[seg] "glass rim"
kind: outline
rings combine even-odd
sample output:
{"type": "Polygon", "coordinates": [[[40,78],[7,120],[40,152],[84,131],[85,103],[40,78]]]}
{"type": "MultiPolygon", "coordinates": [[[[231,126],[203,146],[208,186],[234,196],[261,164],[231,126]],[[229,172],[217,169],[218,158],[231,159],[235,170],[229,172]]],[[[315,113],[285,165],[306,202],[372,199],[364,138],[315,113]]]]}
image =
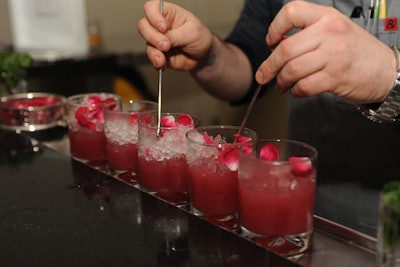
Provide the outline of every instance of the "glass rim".
{"type": "Polygon", "coordinates": [[[110,92],[92,92],[88,93],[84,93],[72,95],[66,98],[66,104],[73,106],[81,106],[85,104],[86,103],[79,103],[73,102],[77,99],[82,98],[86,96],[88,97],[93,96],[109,96],[114,98],[117,102],[122,100],[121,96],[120,96],[117,94],[110,92]]]}
{"type": "MultiPolygon", "coordinates": [[[[213,147],[218,146],[225,145],[223,144],[210,144],[201,142],[194,140],[191,138],[189,136],[191,132],[195,132],[201,129],[232,129],[239,130],[241,126],[233,125],[223,124],[221,125],[209,125],[196,127],[190,130],[186,133],[186,140],[194,144],[213,147]]],[[[257,133],[255,131],[245,127],[241,132],[246,131],[250,132],[254,134],[255,139],[246,142],[243,144],[246,144],[250,142],[256,141],[258,137],[257,133]]],[[[237,143],[238,146],[240,146],[244,143],[237,143]]],[[[231,145],[235,145],[232,143],[227,143],[227,144],[231,145]]]]}
{"type": "Polygon", "coordinates": [[[102,108],[105,113],[120,114],[128,114],[143,113],[152,112],[156,110],[157,110],[158,104],[157,102],[149,100],[138,100],[130,99],[128,103],[130,104],[133,103],[144,104],[154,106],[154,109],[144,110],[139,110],[135,111],[125,110],[123,108],[124,101],[122,99],[122,103],[121,110],[115,109],[108,109],[107,107],[110,105],[114,104],[114,102],[105,104],[102,108]]]}
{"type": "Polygon", "coordinates": [[[311,156],[304,157],[304,160],[299,159],[296,163],[300,163],[308,161],[314,162],[318,157],[318,152],[316,148],[315,147],[304,142],[290,139],[260,139],[258,140],[250,141],[243,144],[239,147],[239,156],[244,156],[253,161],[262,162],[262,164],[277,165],[292,164],[294,163],[288,160],[260,160],[259,158],[253,157],[249,157],[254,153],[246,154],[242,151],[243,147],[256,144],[257,143],[273,144],[280,143],[287,143],[296,145],[307,149],[311,152],[311,156]]]}
{"type": "Polygon", "coordinates": [[[24,93],[7,95],[0,98],[0,109],[2,110],[17,111],[22,111],[26,110],[31,111],[38,111],[48,109],[50,108],[64,106],[66,103],[66,97],[63,96],[59,94],[48,93],[44,92],[30,92],[28,93],[24,93]],[[30,106],[22,108],[20,107],[9,107],[6,105],[7,101],[17,100],[22,99],[32,99],[37,98],[39,97],[53,97],[58,100],[58,101],[50,105],[36,106],[30,106]]]}
{"type": "MultiPolygon", "coordinates": [[[[157,129],[158,126],[156,122],[155,125],[152,125],[153,122],[147,123],[146,124],[142,123],[142,122],[145,117],[145,116],[149,114],[153,116],[158,117],[158,112],[157,110],[155,111],[147,111],[143,112],[142,116],[139,117],[138,124],[141,128],[142,127],[149,129],[157,129]]],[[[200,124],[200,118],[194,115],[182,112],[162,112],[160,117],[164,116],[173,115],[174,117],[178,117],[175,115],[189,115],[192,119],[194,124],[190,125],[180,125],[183,127],[196,127],[198,126],[195,126],[200,124]]],[[[171,126],[160,126],[160,129],[174,129],[177,127],[171,126]]]]}

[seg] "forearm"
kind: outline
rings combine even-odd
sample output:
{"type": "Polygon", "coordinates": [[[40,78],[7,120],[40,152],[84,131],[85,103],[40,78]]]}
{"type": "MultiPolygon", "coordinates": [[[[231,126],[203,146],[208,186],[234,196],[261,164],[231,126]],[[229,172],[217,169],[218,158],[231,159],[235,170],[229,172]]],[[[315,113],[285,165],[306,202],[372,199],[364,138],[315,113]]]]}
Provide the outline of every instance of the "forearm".
{"type": "Polygon", "coordinates": [[[245,95],[252,82],[253,78],[252,68],[248,59],[244,53],[237,47],[231,44],[224,42],[216,36],[214,35],[210,50],[207,54],[207,57],[200,63],[198,67],[191,71],[193,78],[210,94],[220,99],[232,102],[237,101],[245,95]]]}

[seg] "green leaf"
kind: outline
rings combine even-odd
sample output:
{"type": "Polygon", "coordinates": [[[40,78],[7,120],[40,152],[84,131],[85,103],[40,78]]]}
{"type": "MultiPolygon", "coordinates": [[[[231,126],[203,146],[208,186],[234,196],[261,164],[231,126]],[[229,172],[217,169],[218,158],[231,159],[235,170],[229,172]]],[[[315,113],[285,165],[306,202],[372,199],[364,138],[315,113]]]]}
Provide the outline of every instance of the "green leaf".
{"type": "Polygon", "coordinates": [[[385,246],[392,247],[399,245],[400,239],[400,181],[395,181],[389,183],[385,185],[382,191],[382,207],[380,219],[381,223],[383,227],[383,237],[385,246]]]}
{"type": "Polygon", "coordinates": [[[10,91],[10,89],[18,85],[21,80],[25,78],[26,74],[26,69],[33,63],[33,59],[28,55],[24,53],[20,53],[8,51],[0,51],[0,91],[10,91]]]}

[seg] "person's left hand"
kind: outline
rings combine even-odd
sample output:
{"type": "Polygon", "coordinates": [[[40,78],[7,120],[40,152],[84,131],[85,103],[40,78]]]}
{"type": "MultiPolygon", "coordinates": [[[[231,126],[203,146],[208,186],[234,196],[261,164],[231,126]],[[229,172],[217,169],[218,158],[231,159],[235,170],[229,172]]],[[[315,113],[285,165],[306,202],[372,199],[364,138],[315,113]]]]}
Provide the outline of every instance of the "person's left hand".
{"type": "Polygon", "coordinates": [[[396,63],[393,53],[389,47],[377,39],[334,8],[308,3],[304,1],[292,1],[283,7],[270,25],[266,41],[273,50],[272,54],[260,66],[256,74],[256,78],[259,83],[264,84],[276,77],[276,85],[281,92],[290,91],[294,96],[299,97],[311,96],[325,92],[331,92],[340,97],[359,103],[366,103],[379,102],[384,100],[392,87],[396,76],[396,63]],[[289,36],[285,35],[292,29],[300,29],[294,34],[289,36]]]}

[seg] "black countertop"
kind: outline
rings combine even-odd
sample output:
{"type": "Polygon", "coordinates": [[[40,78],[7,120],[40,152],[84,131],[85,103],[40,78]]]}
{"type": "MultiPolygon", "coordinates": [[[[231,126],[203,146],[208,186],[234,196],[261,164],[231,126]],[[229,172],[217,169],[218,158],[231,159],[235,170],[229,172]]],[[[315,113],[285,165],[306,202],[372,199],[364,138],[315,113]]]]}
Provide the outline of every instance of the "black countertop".
{"type": "Polygon", "coordinates": [[[0,266],[233,266],[299,266],[294,263],[278,256],[236,235],[200,219],[187,212],[110,177],[103,173],[72,159],[66,155],[45,147],[38,142],[5,130],[0,131],[0,266]]]}
{"type": "Polygon", "coordinates": [[[358,267],[375,266],[375,256],[376,238],[359,231],[359,226],[369,222],[373,225],[366,228],[373,232],[376,225],[375,210],[377,191],[361,187],[351,182],[318,185],[317,189],[313,244],[308,253],[295,262],[281,257],[233,233],[227,231],[197,217],[185,210],[163,201],[136,188],[71,158],[68,153],[69,143],[64,127],[29,133],[18,134],[0,128],[0,266],[197,266],[253,266],[358,267]]]}

